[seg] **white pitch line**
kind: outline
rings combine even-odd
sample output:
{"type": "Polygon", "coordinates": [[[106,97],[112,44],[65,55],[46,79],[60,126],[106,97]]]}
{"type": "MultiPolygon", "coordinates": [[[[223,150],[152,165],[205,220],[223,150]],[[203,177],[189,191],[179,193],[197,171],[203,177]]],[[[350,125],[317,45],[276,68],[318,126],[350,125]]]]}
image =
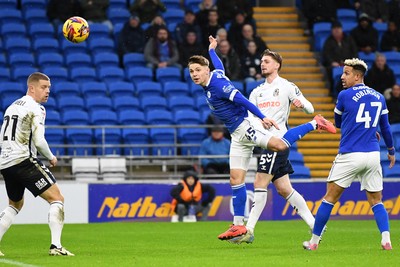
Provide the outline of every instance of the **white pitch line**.
{"type": "Polygon", "coordinates": [[[10,265],[24,267],[40,267],[40,266],[28,264],[17,261],[10,260],[6,259],[0,259],[0,263],[4,263],[10,265]]]}

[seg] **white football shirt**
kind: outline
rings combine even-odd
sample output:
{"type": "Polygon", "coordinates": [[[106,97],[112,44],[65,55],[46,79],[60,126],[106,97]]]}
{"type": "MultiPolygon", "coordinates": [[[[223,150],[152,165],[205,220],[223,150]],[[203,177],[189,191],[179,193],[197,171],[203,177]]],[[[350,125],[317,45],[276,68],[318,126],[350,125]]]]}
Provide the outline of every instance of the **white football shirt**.
{"type": "Polygon", "coordinates": [[[0,134],[1,151],[0,160],[0,169],[4,169],[20,163],[30,157],[37,158],[37,150],[43,156],[50,160],[54,157],[44,137],[44,125],[46,113],[45,108],[34,100],[31,96],[26,95],[12,103],[5,112],[0,134]]]}
{"type": "Polygon", "coordinates": [[[277,76],[270,84],[266,81],[254,89],[249,96],[249,100],[259,108],[266,117],[274,120],[279,125],[280,131],[273,127],[269,130],[274,136],[281,137],[287,132],[287,124],[290,112],[290,106],[294,99],[300,100],[304,106],[303,111],[309,114],[313,113],[314,111],[313,105],[305,98],[298,87],[293,83],[279,76],[277,76]]]}

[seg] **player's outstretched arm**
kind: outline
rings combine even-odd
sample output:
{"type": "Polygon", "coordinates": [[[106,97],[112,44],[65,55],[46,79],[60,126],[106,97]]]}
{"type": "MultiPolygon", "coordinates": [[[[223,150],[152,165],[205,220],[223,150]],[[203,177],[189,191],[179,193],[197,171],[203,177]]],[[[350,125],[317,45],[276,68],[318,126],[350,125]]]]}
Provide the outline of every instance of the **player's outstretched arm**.
{"type": "Polygon", "coordinates": [[[209,38],[209,42],[210,42],[209,46],[209,50],[213,49],[217,49],[216,48],[218,44],[217,39],[210,35],[209,38]]]}
{"type": "Polygon", "coordinates": [[[216,70],[221,70],[225,73],[224,65],[218,56],[215,51],[215,49],[217,46],[217,40],[213,37],[210,34],[209,39],[210,43],[209,48],[209,54],[212,62],[216,70]]]}

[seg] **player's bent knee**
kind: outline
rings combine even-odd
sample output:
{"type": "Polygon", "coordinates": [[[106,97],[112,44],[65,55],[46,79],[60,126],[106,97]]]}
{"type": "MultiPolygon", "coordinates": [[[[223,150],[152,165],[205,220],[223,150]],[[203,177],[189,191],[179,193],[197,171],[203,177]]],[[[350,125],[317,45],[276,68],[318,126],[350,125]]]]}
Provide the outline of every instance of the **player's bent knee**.
{"type": "Polygon", "coordinates": [[[281,138],[271,137],[271,138],[268,143],[268,149],[278,152],[276,151],[283,151],[287,149],[288,149],[288,147],[285,142],[280,139],[281,138]]]}

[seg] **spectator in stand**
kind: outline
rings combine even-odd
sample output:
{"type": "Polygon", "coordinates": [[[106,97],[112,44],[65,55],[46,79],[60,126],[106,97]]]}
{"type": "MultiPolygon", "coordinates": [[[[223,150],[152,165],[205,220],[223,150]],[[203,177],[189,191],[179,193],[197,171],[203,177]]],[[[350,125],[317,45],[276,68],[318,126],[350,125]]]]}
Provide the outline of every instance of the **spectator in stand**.
{"type": "Polygon", "coordinates": [[[160,12],[165,12],[166,8],[164,4],[163,4],[161,0],[135,0],[131,6],[130,8],[130,12],[139,14],[140,19],[142,23],[149,23],[153,20],[155,16],[159,15],[160,12]]]}
{"type": "Polygon", "coordinates": [[[336,13],[337,9],[335,1],[329,0],[302,0],[302,10],[305,17],[307,21],[308,28],[304,32],[305,35],[312,35],[313,25],[318,22],[332,22],[336,20],[336,13]]]}
{"type": "Polygon", "coordinates": [[[198,43],[202,43],[201,37],[202,35],[201,29],[199,25],[198,25],[196,21],[196,17],[193,11],[191,10],[186,10],[183,22],[177,24],[175,31],[176,40],[178,44],[180,44],[184,43],[188,32],[190,31],[195,32],[196,36],[197,36],[196,41],[198,43]]]}
{"type": "Polygon", "coordinates": [[[374,88],[374,89],[382,94],[389,88],[391,88],[396,83],[396,79],[393,71],[387,64],[385,55],[380,53],[376,53],[375,61],[371,68],[368,71],[365,77],[365,84],[370,87],[374,88]]]}
{"type": "Polygon", "coordinates": [[[78,0],[49,0],[47,7],[47,16],[54,26],[58,27],[57,26],[64,23],[67,19],[73,16],[81,16],[81,10],[80,1],[78,0]]]}
{"type": "Polygon", "coordinates": [[[164,19],[161,15],[156,15],[151,22],[150,26],[145,30],[145,34],[146,40],[151,39],[149,38],[155,37],[156,33],[157,33],[159,28],[163,27],[167,27],[166,23],[164,19]]]}
{"type": "Polygon", "coordinates": [[[257,53],[259,56],[263,52],[268,48],[264,40],[259,36],[254,33],[253,25],[249,24],[245,24],[242,28],[242,35],[238,42],[233,44],[237,46],[235,47],[234,47],[236,51],[239,55],[240,56],[244,55],[247,49],[247,46],[248,42],[253,41],[256,43],[257,49],[257,53]]]}
{"type": "Polygon", "coordinates": [[[204,47],[208,47],[209,42],[208,39],[209,36],[216,36],[217,31],[222,28],[224,28],[218,23],[219,19],[217,10],[208,10],[208,19],[207,23],[203,24],[200,24],[201,29],[202,33],[202,37],[203,45],[204,47]]]}
{"type": "Polygon", "coordinates": [[[207,175],[212,174],[229,174],[230,171],[229,162],[230,141],[224,137],[224,126],[216,126],[211,129],[211,136],[202,141],[199,152],[199,155],[204,156],[209,156],[207,155],[216,156],[226,155],[228,157],[222,158],[221,157],[215,158],[201,158],[201,165],[203,169],[203,174],[207,175]]]}
{"type": "Polygon", "coordinates": [[[198,43],[197,38],[198,37],[196,32],[191,30],[190,30],[188,31],[187,31],[185,40],[180,44],[178,45],[179,49],[179,62],[182,66],[186,66],[188,61],[191,56],[196,55],[201,55],[205,56],[207,54],[205,49],[204,48],[201,43],[198,43]]]}
{"type": "MultiPolygon", "coordinates": [[[[229,140],[231,140],[231,136],[227,128],[223,126],[223,122],[214,115],[215,114],[210,113],[207,117],[207,118],[205,122],[206,125],[215,125],[223,127],[224,130],[224,137],[229,140]]],[[[211,132],[212,128],[207,128],[207,131],[208,135],[211,135],[211,132]]]]}
{"type": "Polygon", "coordinates": [[[400,29],[400,15],[399,17],[400,11],[400,0],[391,0],[391,1],[387,3],[389,12],[389,19],[390,21],[394,21],[396,24],[398,29],[400,29]]]}
{"type": "Polygon", "coordinates": [[[400,49],[400,32],[399,32],[396,24],[393,20],[388,23],[388,30],[384,32],[381,42],[381,51],[399,51],[400,49]]]}
{"type": "Polygon", "coordinates": [[[239,41],[243,38],[242,35],[242,31],[243,25],[248,24],[252,24],[254,31],[256,28],[254,21],[249,21],[246,19],[244,11],[239,10],[235,15],[233,20],[228,31],[228,39],[233,46],[237,47],[236,43],[241,42],[239,41]]]}
{"type": "Polygon", "coordinates": [[[390,124],[393,124],[400,123],[400,85],[398,84],[394,84],[391,91],[389,94],[389,98],[386,100],[388,111],[389,109],[389,120],[390,124]]]}
{"type": "Polygon", "coordinates": [[[171,205],[171,209],[178,214],[178,221],[181,222],[183,221],[185,215],[197,215],[202,212],[201,222],[207,220],[208,215],[211,205],[211,204],[215,197],[215,189],[211,185],[207,184],[203,184],[200,182],[196,172],[191,170],[185,172],[183,176],[182,181],[171,189],[170,193],[173,198],[171,205]],[[190,214],[192,208],[194,214],[190,214]]]}
{"type": "MultiPolygon", "coordinates": [[[[145,44],[146,42],[143,29],[142,29],[140,24],[140,20],[137,14],[132,14],[129,19],[124,25],[118,37],[118,52],[121,60],[123,55],[127,53],[143,53],[145,44]]],[[[119,61],[122,62],[122,60],[119,61]]]]}
{"type": "Polygon", "coordinates": [[[327,77],[329,78],[331,86],[331,95],[336,97],[337,92],[341,91],[341,82],[335,83],[332,76],[333,75],[332,71],[334,67],[344,66],[344,60],[351,58],[358,58],[358,50],[357,46],[355,42],[351,36],[344,33],[340,21],[335,21],[337,22],[332,23],[330,36],[326,40],[323,46],[322,53],[322,60],[324,65],[326,69],[327,77]]]}
{"type": "Polygon", "coordinates": [[[229,22],[231,22],[234,18],[235,14],[239,11],[243,12],[247,22],[252,22],[253,20],[253,13],[254,15],[253,7],[251,3],[251,1],[245,0],[233,0],[229,1],[223,0],[217,0],[216,4],[219,15],[219,16],[221,20],[220,22],[224,25],[229,22]]]}
{"type": "Polygon", "coordinates": [[[372,22],[367,14],[360,14],[358,21],[358,26],[351,30],[350,34],[356,42],[359,52],[369,53],[377,51],[379,39],[378,31],[373,27],[372,22]]]}
{"type": "Polygon", "coordinates": [[[104,24],[108,27],[110,32],[112,32],[113,28],[113,24],[112,23],[107,17],[107,13],[106,13],[109,6],[109,0],[80,0],[82,9],[82,16],[87,20],[89,24],[92,23],[100,23],[104,24]]]}
{"type": "Polygon", "coordinates": [[[261,62],[259,54],[257,54],[257,46],[255,42],[254,41],[250,41],[247,45],[247,49],[245,53],[241,58],[241,66],[242,76],[244,79],[245,83],[254,81],[258,81],[263,80],[263,78],[261,74],[261,62]]]}
{"type": "Polygon", "coordinates": [[[372,22],[387,22],[389,18],[388,6],[386,2],[386,0],[358,0],[354,1],[354,8],[358,11],[358,14],[367,14],[369,18],[370,18],[372,22]]]}
{"type": "Polygon", "coordinates": [[[231,79],[229,80],[237,81],[242,79],[241,73],[240,58],[236,52],[235,51],[231,46],[228,40],[221,40],[223,41],[219,41],[219,45],[218,48],[217,53],[221,60],[225,69],[225,75],[231,79]]]}
{"type": "Polygon", "coordinates": [[[218,41],[227,40],[228,40],[228,33],[225,28],[220,28],[216,33],[216,38],[218,41]]]}
{"type": "Polygon", "coordinates": [[[150,38],[147,42],[144,49],[144,56],[147,63],[147,67],[152,68],[160,68],[172,66],[175,67],[182,68],[179,63],[179,54],[177,46],[175,42],[171,39],[167,27],[161,26],[158,30],[155,37],[150,38]]]}
{"type": "MultiPolygon", "coordinates": [[[[207,18],[209,17],[208,14],[210,10],[217,10],[217,6],[214,4],[214,0],[203,0],[199,5],[199,10],[196,14],[196,20],[198,24],[201,28],[204,25],[208,24],[209,19],[207,18]]],[[[208,40],[208,35],[206,39],[208,40]]]]}

